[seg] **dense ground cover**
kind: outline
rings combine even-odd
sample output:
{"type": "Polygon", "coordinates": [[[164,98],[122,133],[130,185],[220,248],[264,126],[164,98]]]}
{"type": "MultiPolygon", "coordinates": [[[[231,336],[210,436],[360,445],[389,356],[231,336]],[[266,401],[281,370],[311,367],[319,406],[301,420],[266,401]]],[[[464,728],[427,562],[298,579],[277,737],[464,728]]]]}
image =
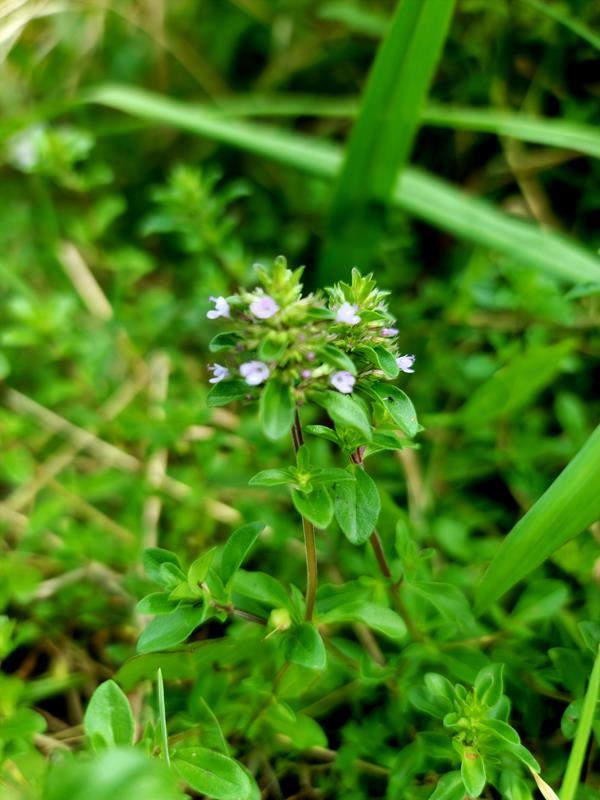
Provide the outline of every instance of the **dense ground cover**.
{"type": "Polygon", "coordinates": [[[0,258],[0,788],[7,800],[206,797],[460,799],[473,796],[514,800],[539,796],[530,767],[565,800],[595,799],[599,789],[600,506],[598,178],[599,13],[591,3],[527,0],[379,3],[237,0],[214,2],[7,2],[0,6],[1,105],[0,258]],[[263,291],[276,303],[256,315],[257,262],[270,269],[279,253],[303,270],[304,294],[372,271],[384,298],[358,286],[320,295],[310,318],[300,316],[292,277],[264,278],[263,291]],[[251,359],[268,365],[269,381],[209,383],[213,361],[238,369],[236,344],[227,317],[209,320],[210,296],[227,298],[251,359]],[[316,526],[319,587],[314,615],[309,612],[301,515],[316,526]],[[304,377],[292,356],[302,332],[313,335],[321,373],[304,377]],[[306,450],[289,434],[298,399],[306,450]],[[405,354],[415,354],[414,374],[395,365],[405,354]],[[386,562],[371,537],[376,522],[386,562]]]}

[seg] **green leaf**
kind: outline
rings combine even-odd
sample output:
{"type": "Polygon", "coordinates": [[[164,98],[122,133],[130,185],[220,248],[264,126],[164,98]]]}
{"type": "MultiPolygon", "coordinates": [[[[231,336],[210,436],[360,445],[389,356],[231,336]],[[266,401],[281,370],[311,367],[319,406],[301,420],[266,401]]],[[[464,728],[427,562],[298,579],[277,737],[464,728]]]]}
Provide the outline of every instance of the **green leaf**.
{"type": "Polygon", "coordinates": [[[213,353],[222,351],[223,350],[229,350],[234,348],[241,338],[240,334],[233,332],[222,332],[215,335],[209,344],[209,351],[213,353]]]}
{"type": "Polygon", "coordinates": [[[352,544],[357,545],[364,544],[369,538],[377,524],[381,508],[381,503],[378,490],[373,480],[364,470],[357,466],[350,466],[347,471],[356,478],[352,483],[337,483],[334,490],[335,502],[335,518],[343,532],[352,544]]]}
{"type": "Polygon", "coordinates": [[[480,796],[486,784],[486,774],[484,762],[480,754],[472,749],[466,748],[462,756],[461,771],[462,780],[467,794],[470,798],[476,798],[480,796]]]}
{"type": "Polygon", "coordinates": [[[231,402],[242,399],[248,395],[251,389],[244,381],[236,379],[232,380],[223,380],[213,386],[207,396],[207,403],[208,407],[214,407],[226,405],[231,402]]]}
{"type": "Polygon", "coordinates": [[[187,581],[192,590],[200,595],[203,593],[198,586],[205,581],[217,551],[217,547],[213,547],[204,553],[191,564],[188,570],[187,577],[187,581]]]}
{"type": "Polygon", "coordinates": [[[282,469],[278,468],[274,468],[261,471],[255,475],[249,480],[248,484],[256,486],[271,486],[292,484],[296,483],[295,473],[288,468],[282,469]]]}
{"type": "Polygon", "coordinates": [[[414,437],[419,430],[419,424],[417,418],[416,411],[409,397],[402,390],[395,386],[385,383],[375,383],[370,387],[370,391],[376,396],[385,411],[395,426],[397,427],[410,438],[414,437]]]}
{"type": "Polygon", "coordinates": [[[233,575],[233,592],[264,604],[270,607],[292,609],[291,600],[281,583],[271,576],[265,573],[254,571],[237,570],[233,575]]]}
{"type": "Polygon", "coordinates": [[[395,358],[385,347],[378,345],[374,347],[364,347],[360,348],[360,354],[376,367],[381,370],[390,378],[396,378],[400,371],[395,358]]]}
{"type": "Polygon", "coordinates": [[[289,434],[294,421],[295,403],[290,386],[271,378],[267,383],[261,395],[259,413],[260,420],[263,431],[268,439],[275,440],[289,434]]]}
{"type": "Polygon", "coordinates": [[[173,755],[173,768],[190,787],[201,794],[217,800],[249,800],[252,792],[252,784],[248,775],[240,765],[233,759],[221,753],[215,752],[202,747],[187,747],[177,749],[173,755]]]}
{"type": "Polygon", "coordinates": [[[488,665],[479,671],[476,677],[474,684],[475,693],[478,700],[481,704],[490,707],[495,706],[503,693],[503,678],[504,664],[500,663],[494,663],[488,665]]]}
{"type": "Polygon", "coordinates": [[[336,427],[349,428],[354,430],[361,434],[365,441],[370,441],[371,437],[371,426],[366,413],[363,408],[353,397],[336,392],[328,391],[317,394],[314,398],[316,402],[323,406],[334,423],[336,427]]]}
{"type": "Polygon", "coordinates": [[[461,773],[457,771],[453,771],[445,774],[440,778],[434,791],[430,796],[428,800],[464,800],[464,785],[461,773]]]}
{"type": "Polygon", "coordinates": [[[99,685],[91,697],[84,716],[84,731],[95,749],[123,745],[132,745],[134,740],[135,724],[129,701],[119,686],[112,680],[108,680],[99,685]]]}
{"type": "Polygon", "coordinates": [[[340,441],[339,437],[334,430],[322,425],[306,425],[304,428],[305,432],[311,433],[313,435],[330,441],[339,446],[340,445],[340,441]]]}
{"type": "Polygon", "coordinates": [[[319,354],[323,361],[336,367],[341,370],[348,371],[355,376],[357,372],[356,367],[352,359],[343,351],[333,345],[328,344],[319,349],[319,354]]]}
{"type": "Polygon", "coordinates": [[[204,621],[206,614],[206,606],[192,606],[188,605],[178,608],[170,614],[157,617],[148,624],[142,633],[137,644],[137,652],[141,654],[159,651],[179,644],[185,641],[198,626],[204,621]]]}
{"type": "Polygon", "coordinates": [[[92,760],[58,759],[51,765],[44,789],[43,800],[141,800],[184,800],[181,793],[177,788],[175,776],[165,765],[156,759],[148,757],[141,749],[120,747],[101,753],[92,760]]]}
{"type": "Polygon", "coordinates": [[[318,487],[308,494],[297,490],[292,490],[292,499],[295,507],[299,514],[307,519],[318,528],[323,529],[327,528],[333,519],[334,507],[331,497],[327,489],[323,487],[318,487]]]}
{"type": "Polygon", "coordinates": [[[303,750],[313,747],[328,747],[327,738],[323,730],[316,720],[309,716],[301,713],[296,713],[287,705],[274,700],[265,713],[265,718],[273,731],[288,738],[292,747],[298,750],[303,750]]]}
{"type": "Polygon", "coordinates": [[[320,621],[324,623],[345,622],[355,623],[360,622],[393,640],[402,641],[406,635],[406,625],[400,616],[390,609],[373,602],[353,602],[339,605],[326,613],[319,616],[320,621]]]}
{"type": "Polygon", "coordinates": [[[222,551],[220,571],[221,580],[226,585],[241,565],[265,527],[264,523],[258,522],[251,522],[235,530],[230,536],[224,546],[222,551]]]}
{"type": "Polygon", "coordinates": [[[590,621],[583,621],[578,624],[579,631],[586,647],[594,654],[598,651],[598,647],[600,647],[600,624],[590,621]]]}
{"type": "Polygon", "coordinates": [[[311,485],[316,486],[324,484],[331,484],[335,483],[353,481],[355,480],[354,476],[345,469],[337,468],[314,468],[311,473],[310,481],[311,485]]]}
{"type": "Polygon", "coordinates": [[[0,724],[0,742],[7,742],[14,739],[28,739],[46,730],[47,724],[45,718],[33,710],[26,708],[19,708],[10,716],[2,720],[0,724]]]}
{"type": "Polygon", "coordinates": [[[178,557],[173,553],[167,550],[160,548],[146,548],[143,552],[142,557],[142,561],[144,569],[149,578],[158,583],[164,583],[165,579],[164,572],[160,570],[163,564],[171,564],[179,568],[182,578],[183,574],[178,557]]]}
{"type": "Polygon", "coordinates": [[[335,187],[324,246],[320,261],[319,278],[322,283],[332,282],[352,263],[369,266],[383,229],[386,208],[390,202],[397,174],[407,162],[420,119],[420,111],[447,33],[454,6],[453,0],[403,0],[397,8],[384,40],[377,52],[358,115],[347,146],[344,161],[335,187]]]}
{"type": "Polygon", "coordinates": [[[598,426],[583,447],[541,497],[517,524],[505,539],[479,585],[476,595],[476,612],[480,613],[550,556],[555,550],[577,535],[600,517],[600,493],[598,489],[598,476],[600,472],[600,426],[598,426]]]}
{"type": "Polygon", "coordinates": [[[285,338],[280,341],[266,337],[259,344],[258,354],[259,358],[264,361],[275,361],[282,357],[287,348],[288,344],[285,338]]]}
{"type": "Polygon", "coordinates": [[[147,595],[138,602],[136,606],[136,610],[139,614],[150,615],[158,615],[171,613],[177,607],[177,603],[171,600],[166,592],[158,592],[147,595]]]}
{"type": "Polygon", "coordinates": [[[325,646],[317,629],[313,624],[306,622],[292,628],[285,634],[284,643],[284,653],[287,660],[293,663],[313,669],[324,669],[327,661],[325,646]]]}
{"type": "MultiPolygon", "coordinates": [[[[582,248],[570,239],[499,211],[489,204],[417,168],[406,167],[396,185],[393,196],[395,205],[413,216],[450,233],[494,252],[500,253],[528,267],[580,284],[600,282],[600,264],[596,255],[582,248]]],[[[105,85],[86,92],[80,101],[103,105],[155,123],[180,128],[322,177],[333,177],[338,170],[342,159],[340,148],[332,143],[260,124],[222,118],[213,110],[170,99],[129,86],[105,85]]],[[[334,277],[345,278],[347,265],[334,277]]]]}

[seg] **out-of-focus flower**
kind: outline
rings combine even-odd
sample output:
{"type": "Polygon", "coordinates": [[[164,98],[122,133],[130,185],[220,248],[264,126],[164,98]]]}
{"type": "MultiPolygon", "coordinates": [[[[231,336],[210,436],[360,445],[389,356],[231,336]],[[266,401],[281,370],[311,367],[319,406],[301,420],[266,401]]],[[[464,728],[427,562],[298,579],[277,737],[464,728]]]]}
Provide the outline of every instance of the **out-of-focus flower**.
{"type": "Polygon", "coordinates": [[[411,354],[407,354],[399,357],[396,360],[397,365],[402,372],[409,373],[414,373],[413,365],[416,359],[416,356],[411,354]]]}
{"type": "Polygon", "coordinates": [[[311,377],[312,373],[312,371],[308,369],[304,369],[303,371],[302,369],[301,375],[303,379],[308,379],[311,377]]]}
{"type": "Polygon", "coordinates": [[[355,325],[360,322],[361,318],[356,312],[358,311],[358,305],[345,302],[338,309],[336,315],[336,322],[344,323],[350,325],[355,325]]]}
{"type": "Polygon", "coordinates": [[[250,305],[250,311],[257,319],[266,319],[270,318],[279,310],[279,306],[273,298],[267,295],[265,295],[253,301],[250,305]]]}
{"type": "Polygon", "coordinates": [[[268,367],[263,361],[253,360],[240,365],[240,373],[248,385],[253,386],[260,385],[268,379],[270,372],[268,367]]]}
{"type": "Polygon", "coordinates": [[[210,296],[208,300],[215,303],[215,309],[209,310],[207,313],[207,318],[214,319],[221,317],[230,318],[230,308],[229,304],[225,298],[221,296],[217,297],[210,296]]]}
{"type": "Polygon", "coordinates": [[[306,359],[311,362],[315,360],[315,353],[312,351],[310,351],[306,353],[306,359]]]}
{"type": "Polygon", "coordinates": [[[352,393],[354,385],[356,381],[355,377],[350,372],[345,370],[334,372],[330,377],[330,382],[337,391],[346,394],[352,393]]]}
{"type": "Polygon", "coordinates": [[[387,328],[386,329],[385,327],[381,329],[381,335],[385,337],[393,337],[399,334],[399,329],[393,327],[387,328]]]}
{"type": "Polygon", "coordinates": [[[230,373],[228,368],[217,363],[211,365],[207,368],[213,373],[213,377],[209,379],[209,383],[215,384],[229,377],[230,373]]]}

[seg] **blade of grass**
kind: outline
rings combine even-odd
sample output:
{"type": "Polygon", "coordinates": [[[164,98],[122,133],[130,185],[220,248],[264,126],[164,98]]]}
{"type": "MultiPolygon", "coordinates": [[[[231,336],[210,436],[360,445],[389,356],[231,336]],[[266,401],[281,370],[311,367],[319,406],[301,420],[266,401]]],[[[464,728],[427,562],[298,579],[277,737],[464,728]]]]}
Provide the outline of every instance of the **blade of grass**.
{"type": "Polygon", "coordinates": [[[160,667],[157,671],[157,688],[160,726],[163,756],[167,766],[170,766],[170,756],[168,742],[168,737],[165,704],[164,685],[162,671],[160,667]]]}
{"type": "Polygon", "coordinates": [[[577,730],[570,753],[560,793],[561,800],[575,800],[580,781],[581,773],[591,733],[600,694],[600,646],[596,656],[588,687],[586,693],[577,730]]]}
{"type": "Polygon", "coordinates": [[[423,124],[438,127],[445,127],[489,133],[510,137],[531,143],[571,149],[600,159],[600,134],[596,127],[586,125],[564,119],[548,119],[532,117],[519,113],[514,113],[484,109],[475,109],[454,107],[430,106],[424,111],[423,124]]]}
{"type": "Polygon", "coordinates": [[[581,449],[541,497],[509,533],[483,577],[476,593],[475,607],[476,613],[480,613],[545,560],[562,545],[579,534],[600,517],[600,494],[598,490],[600,471],[600,426],[598,426],[581,449]]]}
{"type": "Polygon", "coordinates": [[[325,237],[318,268],[319,282],[327,284],[346,276],[353,264],[359,264],[364,268],[369,266],[383,229],[386,209],[390,203],[397,174],[407,162],[420,119],[420,112],[447,34],[454,7],[454,0],[404,0],[398,5],[388,31],[379,49],[368,80],[360,110],[346,149],[343,164],[334,188],[325,237]]]}
{"type": "MultiPolygon", "coordinates": [[[[569,239],[552,232],[541,230],[531,223],[508,216],[486,202],[470,196],[448,183],[421,170],[406,167],[396,184],[392,199],[395,205],[412,215],[454,235],[517,260],[527,268],[540,270],[576,283],[600,283],[600,263],[596,257],[569,239]]],[[[102,86],[88,92],[83,98],[84,102],[99,104],[140,118],[186,130],[327,179],[336,175],[341,163],[341,150],[336,144],[256,123],[226,119],[202,107],[190,105],[126,86],[102,86]]]]}
{"type": "Polygon", "coordinates": [[[591,28],[584,23],[567,14],[563,9],[548,2],[543,2],[540,0],[520,0],[525,4],[558,23],[568,29],[587,42],[596,49],[600,49],[600,36],[591,28]]]}

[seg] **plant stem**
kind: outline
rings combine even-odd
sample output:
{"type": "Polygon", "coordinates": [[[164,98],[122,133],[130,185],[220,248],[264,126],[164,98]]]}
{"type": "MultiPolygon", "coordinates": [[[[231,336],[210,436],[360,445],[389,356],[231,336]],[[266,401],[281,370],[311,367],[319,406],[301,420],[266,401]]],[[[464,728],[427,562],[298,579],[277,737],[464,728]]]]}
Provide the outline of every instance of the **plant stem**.
{"type": "MultiPolygon", "coordinates": [[[[408,631],[412,638],[416,641],[422,641],[424,637],[415,626],[401,597],[398,583],[390,582],[390,590],[396,610],[405,623],[408,631]]],[[[384,578],[392,581],[392,573],[377,529],[374,529],[369,539],[376,558],[379,569],[384,578]]],[[[364,471],[363,448],[358,448],[351,456],[351,461],[364,471]]]]}
{"type": "Polygon", "coordinates": [[[584,701],[578,726],[569,757],[562,786],[560,792],[561,800],[574,800],[579,786],[581,773],[592,729],[597,704],[600,692],[600,646],[599,646],[584,701]]]}
{"type": "MultiPolygon", "coordinates": [[[[313,616],[317,587],[317,579],[318,573],[316,548],[314,528],[313,524],[303,516],[302,521],[305,546],[307,576],[305,621],[311,621],[313,616]]],[[[297,453],[300,447],[304,444],[304,440],[298,411],[296,409],[292,431],[292,439],[295,453],[297,453]]]]}

